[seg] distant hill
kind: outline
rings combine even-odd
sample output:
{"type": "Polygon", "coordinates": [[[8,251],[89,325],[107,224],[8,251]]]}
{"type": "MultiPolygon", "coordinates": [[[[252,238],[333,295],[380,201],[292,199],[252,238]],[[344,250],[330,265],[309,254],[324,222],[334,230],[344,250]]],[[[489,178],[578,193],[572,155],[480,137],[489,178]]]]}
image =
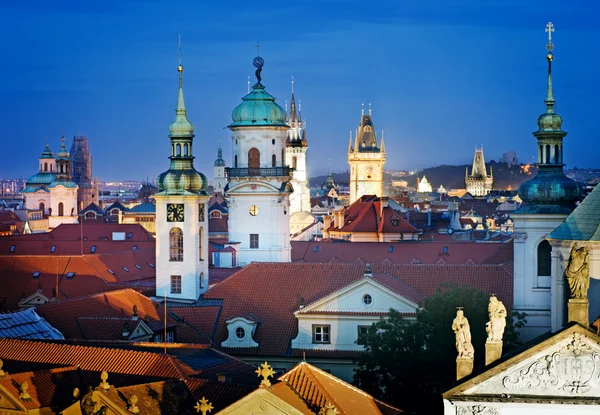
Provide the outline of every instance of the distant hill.
{"type": "MultiPolygon", "coordinates": [[[[435,191],[442,184],[447,190],[465,188],[465,168],[471,169],[472,165],[441,165],[434,167],[427,168],[419,172],[419,178],[426,176],[435,191]]],[[[492,168],[494,179],[494,189],[517,189],[521,183],[532,178],[536,173],[535,169],[532,165],[531,170],[528,174],[522,165],[516,165],[510,166],[506,163],[498,163],[493,160],[486,164],[489,173],[490,166],[492,168]]],[[[333,173],[335,184],[349,185],[349,172],[343,173],[333,173]]],[[[308,179],[311,187],[318,187],[326,182],[328,176],[324,175],[308,179]]],[[[416,175],[409,175],[411,176],[393,177],[396,179],[406,180],[411,187],[416,187],[416,175]]],[[[385,177],[386,185],[390,183],[392,176],[386,175],[385,177]]]]}

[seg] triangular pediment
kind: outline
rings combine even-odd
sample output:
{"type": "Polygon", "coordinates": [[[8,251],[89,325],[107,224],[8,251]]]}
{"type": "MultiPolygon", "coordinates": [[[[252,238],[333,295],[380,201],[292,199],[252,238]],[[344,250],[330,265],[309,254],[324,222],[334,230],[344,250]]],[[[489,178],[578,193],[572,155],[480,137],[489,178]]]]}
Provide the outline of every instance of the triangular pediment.
{"type": "Polygon", "coordinates": [[[574,398],[600,398],[600,337],[579,325],[574,325],[531,347],[511,358],[503,360],[486,371],[466,381],[444,394],[444,399],[471,399],[476,400],[480,397],[506,399],[523,398],[545,400],[570,400],[574,398]]]}
{"type": "Polygon", "coordinates": [[[46,296],[39,292],[35,292],[35,293],[23,299],[18,303],[19,307],[35,307],[45,303],[49,300],[46,296]]]}
{"type": "Polygon", "coordinates": [[[275,390],[283,386],[277,386],[268,388],[259,388],[216,414],[217,415],[226,414],[231,415],[235,415],[260,414],[258,413],[271,414],[300,415],[311,413],[305,403],[298,397],[291,392],[275,390]],[[283,394],[283,399],[276,395],[277,394],[283,394]]]}
{"type": "Polygon", "coordinates": [[[267,182],[255,181],[241,181],[236,183],[231,182],[227,191],[227,194],[240,193],[256,194],[267,193],[274,193],[279,194],[281,189],[267,182]]]}
{"type": "Polygon", "coordinates": [[[310,304],[296,312],[297,316],[304,315],[326,313],[387,313],[392,308],[400,312],[407,313],[414,313],[419,305],[415,303],[369,277],[365,277],[349,285],[332,293],[310,304]],[[366,296],[370,297],[366,302],[366,296]]]}

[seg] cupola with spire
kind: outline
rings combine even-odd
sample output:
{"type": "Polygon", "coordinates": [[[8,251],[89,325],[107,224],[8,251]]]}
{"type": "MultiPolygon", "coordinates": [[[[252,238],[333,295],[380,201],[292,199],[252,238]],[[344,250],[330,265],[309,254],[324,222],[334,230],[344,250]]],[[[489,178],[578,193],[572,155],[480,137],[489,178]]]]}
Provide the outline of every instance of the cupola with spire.
{"type": "Polygon", "coordinates": [[[217,167],[225,166],[225,162],[223,158],[221,145],[219,143],[218,152],[218,156],[216,160],[215,161],[214,166],[217,167]]]}
{"type": "Polygon", "coordinates": [[[159,192],[166,195],[206,194],[207,182],[206,177],[194,169],[193,162],[193,149],[194,127],[187,117],[187,112],[184,101],[183,86],[183,82],[182,78],[184,69],[182,64],[180,54],[180,60],[177,69],[179,76],[179,85],[178,100],[176,110],[176,117],[173,123],[169,127],[169,136],[171,143],[171,164],[169,170],[159,175],[157,179],[157,183],[159,192]]]}
{"type": "Polygon", "coordinates": [[[301,107],[296,105],[294,90],[294,86],[295,82],[292,76],[292,90],[289,113],[287,115],[287,123],[290,128],[287,133],[286,147],[307,147],[308,145],[306,138],[306,131],[304,122],[302,120],[301,111],[301,107]]]}
{"type": "Polygon", "coordinates": [[[549,34],[549,41],[546,47],[547,51],[546,58],[548,66],[547,88],[545,101],[546,111],[537,118],[538,130],[532,133],[537,138],[538,150],[538,173],[533,179],[523,183],[519,187],[518,193],[524,204],[516,213],[570,213],[581,195],[581,188],[579,184],[565,176],[563,169],[563,139],[567,134],[562,128],[562,118],[555,112],[555,102],[552,85],[552,64],[554,57],[552,52],[554,48],[550,35],[554,31],[552,23],[548,23],[546,30],[549,34]]]}

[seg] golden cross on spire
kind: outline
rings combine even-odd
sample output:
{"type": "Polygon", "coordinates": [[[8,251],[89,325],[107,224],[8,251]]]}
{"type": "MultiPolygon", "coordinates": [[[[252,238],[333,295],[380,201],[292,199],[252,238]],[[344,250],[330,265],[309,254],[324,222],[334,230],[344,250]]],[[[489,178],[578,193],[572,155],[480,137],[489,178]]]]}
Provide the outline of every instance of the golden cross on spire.
{"type": "Polygon", "coordinates": [[[545,32],[548,33],[548,43],[546,47],[549,52],[553,50],[554,46],[552,42],[552,33],[555,31],[554,26],[552,22],[548,22],[545,29],[545,32]]]}

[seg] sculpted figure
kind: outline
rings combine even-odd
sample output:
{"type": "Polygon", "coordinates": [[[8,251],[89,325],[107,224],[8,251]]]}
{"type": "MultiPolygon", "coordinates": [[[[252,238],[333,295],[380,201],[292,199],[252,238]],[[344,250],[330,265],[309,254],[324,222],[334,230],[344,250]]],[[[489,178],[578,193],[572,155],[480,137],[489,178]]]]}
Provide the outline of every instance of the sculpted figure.
{"type": "Polygon", "coordinates": [[[458,354],[458,358],[474,358],[474,349],[471,340],[470,326],[468,320],[464,315],[463,310],[457,310],[457,314],[452,324],[452,330],[454,331],[456,338],[456,346],[458,354]]]}
{"type": "Polygon", "coordinates": [[[507,312],[505,307],[502,302],[497,299],[497,297],[492,295],[488,306],[489,321],[486,325],[486,331],[488,335],[487,340],[489,342],[501,342],[503,337],[504,330],[506,326],[506,320],[507,312]]]}
{"type": "Polygon", "coordinates": [[[587,294],[590,283],[589,274],[589,252],[587,246],[582,246],[578,248],[576,242],[572,248],[565,274],[570,288],[571,298],[583,299],[587,298],[587,294]]]}

